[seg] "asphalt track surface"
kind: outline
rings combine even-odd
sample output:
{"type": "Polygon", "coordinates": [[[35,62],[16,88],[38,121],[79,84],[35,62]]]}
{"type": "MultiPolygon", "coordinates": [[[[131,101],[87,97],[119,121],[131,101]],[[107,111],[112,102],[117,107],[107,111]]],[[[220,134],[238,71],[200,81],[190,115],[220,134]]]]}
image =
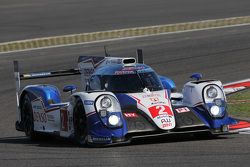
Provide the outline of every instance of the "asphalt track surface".
{"type": "Polygon", "coordinates": [[[28,0],[0,0],[0,42],[5,42],[9,41],[27,39],[41,37],[79,33],[100,31],[135,27],[157,25],[162,24],[175,23],[213,19],[217,19],[240,16],[245,16],[250,15],[250,0],[104,0],[44,0],[40,1],[28,0]]]}
{"type": "MultiPolygon", "coordinates": [[[[174,80],[181,91],[181,85],[188,80],[188,76],[194,72],[202,72],[205,78],[217,78],[221,80],[225,83],[242,79],[249,78],[250,66],[250,26],[240,26],[242,27],[227,28],[165,35],[108,42],[40,50],[5,54],[0,55],[0,74],[1,78],[0,85],[0,102],[1,106],[0,119],[0,166],[40,166],[141,166],[226,166],[239,167],[249,166],[250,162],[250,135],[234,135],[222,137],[213,140],[205,139],[201,140],[193,137],[186,137],[182,136],[176,137],[146,140],[135,141],[132,145],[106,148],[80,148],[65,141],[49,138],[43,141],[31,142],[25,137],[23,133],[15,131],[14,125],[15,119],[15,88],[12,65],[12,60],[19,60],[21,65],[21,71],[25,72],[34,71],[64,69],[75,67],[78,55],[103,55],[103,46],[106,45],[110,54],[116,56],[134,56],[136,48],[143,49],[146,63],[150,65],[160,74],[167,75],[174,80]]],[[[74,83],[79,84],[79,76],[73,76],[69,77],[53,78],[39,80],[33,80],[29,83],[49,83],[57,85],[61,91],[64,85],[74,83]]],[[[62,93],[63,98],[68,94],[62,93]]]]}

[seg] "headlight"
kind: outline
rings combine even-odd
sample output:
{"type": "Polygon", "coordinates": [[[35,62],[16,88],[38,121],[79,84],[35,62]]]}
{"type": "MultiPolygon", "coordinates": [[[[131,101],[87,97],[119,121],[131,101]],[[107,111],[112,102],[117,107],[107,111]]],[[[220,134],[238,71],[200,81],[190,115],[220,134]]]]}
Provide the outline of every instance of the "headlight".
{"type": "Polygon", "coordinates": [[[108,119],[109,124],[113,126],[117,126],[119,124],[119,120],[120,120],[118,116],[114,115],[111,115],[108,119]]]}
{"type": "Polygon", "coordinates": [[[216,88],[212,86],[208,88],[206,93],[208,98],[216,98],[218,96],[218,92],[216,88]]]}
{"type": "Polygon", "coordinates": [[[116,97],[109,94],[99,96],[96,100],[95,103],[96,110],[100,117],[104,125],[111,128],[118,128],[122,126],[122,116],[120,104],[116,97]]]}
{"type": "Polygon", "coordinates": [[[211,107],[210,110],[211,114],[214,116],[219,116],[220,114],[220,108],[217,106],[215,105],[211,107]]]}
{"type": "Polygon", "coordinates": [[[225,107],[225,101],[221,99],[214,99],[214,104],[220,107],[225,107]]]}
{"type": "Polygon", "coordinates": [[[215,118],[223,117],[226,113],[226,99],[222,88],[219,86],[215,84],[211,84],[204,87],[203,92],[203,96],[204,104],[207,110],[212,117],[217,117],[215,118]]]}
{"type": "Polygon", "coordinates": [[[108,95],[102,95],[97,98],[95,102],[96,109],[100,114],[100,111],[106,110],[108,112],[121,112],[121,110],[120,105],[118,101],[114,96],[110,95],[106,94],[108,95]]]}
{"type": "Polygon", "coordinates": [[[107,109],[105,108],[110,108],[112,106],[112,102],[110,98],[106,96],[105,96],[101,99],[100,104],[101,102],[101,107],[107,109]]]}

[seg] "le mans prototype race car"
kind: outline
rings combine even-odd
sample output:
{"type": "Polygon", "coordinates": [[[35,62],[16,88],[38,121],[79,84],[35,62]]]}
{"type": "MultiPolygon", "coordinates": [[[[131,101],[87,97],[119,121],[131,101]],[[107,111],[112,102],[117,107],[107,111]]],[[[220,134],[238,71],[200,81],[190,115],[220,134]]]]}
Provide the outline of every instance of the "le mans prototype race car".
{"type": "Polygon", "coordinates": [[[16,129],[24,132],[30,139],[36,139],[40,133],[50,134],[74,140],[79,144],[100,145],[107,145],[129,143],[132,139],[146,137],[162,136],[170,134],[206,132],[213,135],[229,134],[229,125],[237,122],[227,115],[227,110],[226,97],[221,82],[217,80],[201,80],[201,74],[196,74],[192,75],[193,80],[184,85],[182,93],[175,93],[175,85],[173,81],[166,77],[158,75],[152,68],[143,63],[143,58],[140,49],[136,58],[100,57],[80,56],[78,60],[78,68],[74,69],[46,72],[39,72],[23,74],[19,72],[18,62],[14,60],[14,69],[17,89],[16,93],[18,106],[17,107],[18,119],[16,122],[16,129]],[[52,85],[29,85],[20,90],[20,80],[39,78],[65,76],[67,75],[81,75],[82,90],[76,93],[76,86],[70,85],[64,87],[64,92],[72,92],[68,102],[62,102],[58,88],[52,85]]]}

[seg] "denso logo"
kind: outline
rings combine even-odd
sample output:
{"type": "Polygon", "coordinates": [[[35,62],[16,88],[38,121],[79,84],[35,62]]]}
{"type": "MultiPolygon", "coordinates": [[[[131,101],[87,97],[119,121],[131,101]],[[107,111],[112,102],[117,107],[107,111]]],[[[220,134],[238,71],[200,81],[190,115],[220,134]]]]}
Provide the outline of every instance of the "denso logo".
{"type": "Polygon", "coordinates": [[[143,95],[142,98],[148,98],[157,97],[161,97],[161,95],[159,94],[146,94],[148,95],[143,95]]]}

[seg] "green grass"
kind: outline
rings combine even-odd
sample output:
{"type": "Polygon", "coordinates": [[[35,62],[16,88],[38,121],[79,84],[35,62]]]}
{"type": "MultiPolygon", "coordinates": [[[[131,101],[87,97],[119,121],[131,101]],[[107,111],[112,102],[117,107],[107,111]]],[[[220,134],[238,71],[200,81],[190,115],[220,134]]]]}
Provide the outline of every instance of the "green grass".
{"type": "Polygon", "coordinates": [[[227,98],[229,104],[228,105],[228,111],[231,116],[241,117],[250,118],[250,89],[247,89],[247,90],[230,95],[227,98]],[[247,100],[247,102],[240,102],[240,100],[247,100]]]}

